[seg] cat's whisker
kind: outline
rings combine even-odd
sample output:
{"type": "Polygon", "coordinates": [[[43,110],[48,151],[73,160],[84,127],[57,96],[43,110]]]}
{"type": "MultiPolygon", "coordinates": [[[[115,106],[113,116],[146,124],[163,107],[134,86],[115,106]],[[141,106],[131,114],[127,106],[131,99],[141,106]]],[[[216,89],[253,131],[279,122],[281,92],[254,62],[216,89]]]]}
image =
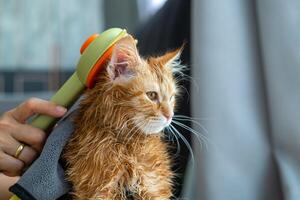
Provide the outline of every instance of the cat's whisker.
{"type": "MultiPolygon", "coordinates": [[[[137,125],[133,124],[133,126],[130,130],[126,129],[125,128],[122,132],[121,130],[118,135],[122,135],[123,133],[124,132],[128,132],[126,134],[122,136],[125,142],[126,140],[127,142],[127,137],[129,137],[129,136],[133,130],[137,128],[137,125]]],[[[132,120],[134,120],[133,118],[132,120]]]]}
{"type": "Polygon", "coordinates": [[[128,130],[128,135],[127,133],[124,140],[128,142],[125,143],[125,145],[129,144],[127,143],[130,142],[131,138],[133,138],[135,134],[137,134],[139,132],[139,128],[140,124],[144,124],[142,123],[143,122],[139,123],[133,127],[129,132],[128,130]],[[131,131],[135,130],[134,131],[134,132],[131,131]]]}
{"type": "Polygon", "coordinates": [[[214,118],[200,117],[202,118],[198,117],[192,117],[184,115],[179,115],[175,114],[177,115],[172,116],[178,118],[191,119],[199,121],[207,121],[216,120],[214,118]]]}
{"type": "Polygon", "coordinates": [[[174,137],[175,137],[177,145],[176,156],[179,155],[180,151],[180,144],[177,136],[176,135],[168,125],[166,128],[174,137]]]}
{"type": "Polygon", "coordinates": [[[188,119],[183,119],[173,118],[172,121],[173,122],[178,125],[181,126],[181,127],[186,129],[191,130],[198,135],[204,139],[208,139],[207,140],[209,139],[204,135],[183,123],[179,122],[181,121],[185,121],[193,123],[195,125],[196,125],[206,133],[204,134],[208,134],[208,131],[203,125],[196,121],[188,119]]]}
{"type": "Polygon", "coordinates": [[[139,132],[139,128],[145,124],[145,122],[143,121],[138,122],[135,126],[134,124],[133,128],[129,131],[128,130],[128,134],[126,134],[125,139],[125,141],[128,141],[124,144],[127,145],[127,144],[131,139],[133,136],[139,132]],[[135,132],[132,133],[131,131],[133,130],[136,129],[135,132]],[[129,136],[129,138],[126,137],[129,136]],[[129,135],[130,133],[130,137],[129,135]]]}
{"type": "Polygon", "coordinates": [[[134,132],[132,133],[131,134],[127,140],[126,138],[127,142],[124,144],[127,145],[134,136],[140,132],[138,131],[140,131],[138,127],[136,125],[135,129],[136,128],[134,132]]]}
{"type": "MultiPolygon", "coordinates": [[[[180,150],[180,144],[178,140],[177,136],[174,132],[170,127],[166,127],[167,130],[171,132],[170,133],[175,137],[177,144],[177,148],[178,146],[176,154],[179,154],[180,150]]],[[[147,119],[154,121],[161,121],[156,117],[150,117],[147,119]]],[[[200,138],[198,138],[198,139],[200,143],[202,148],[202,143],[200,138]]],[[[206,140],[204,139],[203,139],[204,141],[206,140]]]]}
{"type": "MultiPolygon", "coordinates": [[[[148,126],[150,122],[150,120],[148,120],[146,121],[145,119],[145,123],[144,123],[139,127],[144,126],[148,126]]],[[[140,137],[144,136],[144,134],[139,134],[139,135],[136,139],[137,141],[141,138],[140,137]]],[[[136,149],[137,145],[139,144],[136,142],[134,142],[135,144],[133,148],[134,149],[136,149]]]]}
{"type": "Polygon", "coordinates": [[[173,141],[174,135],[172,134],[170,134],[170,130],[169,127],[165,127],[163,130],[164,136],[167,137],[167,141],[172,141],[174,144],[174,139],[173,141]]]}
{"type": "Polygon", "coordinates": [[[190,122],[195,125],[197,125],[201,129],[207,134],[208,134],[208,130],[199,122],[196,120],[189,118],[183,118],[175,116],[174,115],[173,120],[185,121],[190,122]]]}
{"type": "Polygon", "coordinates": [[[207,143],[209,143],[208,138],[204,135],[188,126],[184,124],[173,119],[173,121],[172,122],[180,127],[181,127],[195,135],[202,149],[203,144],[202,146],[202,141],[204,144],[206,149],[208,149],[207,143]]]}
{"type": "Polygon", "coordinates": [[[176,134],[177,132],[177,134],[182,140],[185,144],[189,151],[190,151],[192,159],[192,163],[194,163],[195,159],[194,161],[194,155],[193,150],[191,146],[185,137],[171,124],[169,126],[171,130],[175,131],[176,134]]]}
{"type": "MultiPolygon", "coordinates": [[[[129,124],[129,122],[133,121],[135,119],[131,118],[126,120],[125,122],[125,119],[123,123],[121,119],[120,123],[121,125],[120,127],[118,123],[116,126],[116,128],[120,130],[123,130],[128,128],[129,124]]],[[[125,116],[124,118],[128,118],[129,117],[125,116]]]]}
{"type": "MultiPolygon", "coordinates": [[[[127,134],[126,133],[125,138],[128,133],[129,134],[130,133],[126,131],[128,131],[128,125],[129,125],[128,123],[135,120],[135,118],[131,118],[127,120],[123,123],[122,122],[122,126],[120,127],[117,126],[116,128],[119,130],[120,130],[122,131],[118,131],[117,137],[118,137],[124,133],[122,132],[127,132],[127,134]]],[[[132,131],[135,127],[134,125],[133,128],[129,131],[132,131]]],[[[128,117],[123,117],[126,118],[128,117]]]]}
{"type": "Polygon", "coordinates": [[[178,75],[175,80],[176,80],[176,83],[178,83],[182,81],[187,81],[191,83],[195,86],[195,87],[198,92],[200,87],[197,81],[191,76],[184,73],[182,72],[188,70],[188,68],[189,67],[185,66],[185,69],[179,73],[176,75],[178,75]]]}
{"type": "Polygon", "coordinates": [[[185,87],[181,85],[182,86],[178,86],[178,88],[180,88],[184,89],[184,90],[187,95],[186,103],[187,102],[189,102],[190,98],[190,94],[186,88],[187,87],[185,87]]]}
{"type": "Polygon", "coordinates": [[[126,127],[126,124],[128,120],[127,119],[124,123],[123,121],[125,121],[122,119],[126,117],[122,117],[120,120],[112,122],[110,122],[110,124],[109,128],[115,128],[113,127],[117,128],[121,128],[120,129],[124,127],[125,125],[126,127]]]}
{"type": "Polygon", "coordinates": [[[194,134],[198,140],[201,146],[202,149],[202,142],[203,140],[206,150],[208,150],[208,143],[210,143],[209,139],[205,136],[199,132],[198,132],[195,130],[191,128],[186,125],[175,120],[172,120],[172,122],[180,127],[181,127],[194,134]]]}

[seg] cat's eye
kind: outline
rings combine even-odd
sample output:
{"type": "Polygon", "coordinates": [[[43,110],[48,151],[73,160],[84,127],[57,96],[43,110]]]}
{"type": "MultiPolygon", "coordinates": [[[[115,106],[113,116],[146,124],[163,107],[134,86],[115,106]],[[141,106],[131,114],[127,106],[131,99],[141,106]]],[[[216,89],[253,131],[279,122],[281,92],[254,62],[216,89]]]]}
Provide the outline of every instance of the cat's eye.
{"type": "Polygon", "coordinates": [[[147,97],[152,101],[158,101],[158,93],[154,91],[148,91],[150,92],[146,92],[147,97]]]}

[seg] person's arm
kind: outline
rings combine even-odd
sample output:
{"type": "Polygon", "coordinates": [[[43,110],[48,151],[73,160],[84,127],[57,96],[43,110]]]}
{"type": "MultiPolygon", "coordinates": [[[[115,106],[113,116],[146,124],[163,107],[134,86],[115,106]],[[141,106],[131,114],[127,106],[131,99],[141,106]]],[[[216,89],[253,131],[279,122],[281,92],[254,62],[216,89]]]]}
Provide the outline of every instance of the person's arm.
{"type": "Polygon", "coordinates": [[[11,186],[17,182],[19,178],[18,176],[14,177],[9,177],[5,175],[2,173],[0,173],[0,200],[8,200],[13,194],[8,191],[10,190],[8,190],[10,186],[11,186]]]}
{"type": "Polygon", "coordinates": [[[66,109],[51,102],[35,98],[33,98],[24,102],[15,108],[3,114],[0,118],[0,200],[4,199],[7,200],[12,195],[8,190],[19,178],[19,176],[25,167],[29,166],[38,156],[42,150],[47,137],[46,133],[42,130],[32,126],[26,123],[27,119],[35,114],[43,114],[55,117],[61,117],[66,113],[66,109]]]}

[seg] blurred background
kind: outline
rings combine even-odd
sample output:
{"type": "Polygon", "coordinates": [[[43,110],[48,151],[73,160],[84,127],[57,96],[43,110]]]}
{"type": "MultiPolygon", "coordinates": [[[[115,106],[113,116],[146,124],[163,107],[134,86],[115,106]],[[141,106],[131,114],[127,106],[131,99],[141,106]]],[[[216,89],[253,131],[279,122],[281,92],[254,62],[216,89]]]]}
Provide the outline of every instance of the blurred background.
{"type": "Polygon", "coordinates": [[[180,154],[174,157],[175,161],[174,168],[178,174],[175,184],[175,196],[184,199],[199,200],[300,200],[300,105],[300,0],[229,0],[225,1],[213,0],[90,0],[86,1],[76,0],[29,0],[25,1],[11,0],[0,0],[0,113],[14,106],[28,97],[34,96],[48,99],[70,75],[74,70],[80,55],[79,50],[82,44],[89,35],[113,27],[125,28],[139,40],[138,47],[142,56],[157,55],[186,43],[181,60],[191,70],[185,71],[186,75],[191,77],[181,83],[186,90],[182,96],[177,114],[192,116],[190,120],[185,119],[184,123],[191,127],[192,120],[195,131],[187,130],[182,127],[176,127],[193,147],[195,160],[190,159],[191,155],[182,141],[180,154]]]}

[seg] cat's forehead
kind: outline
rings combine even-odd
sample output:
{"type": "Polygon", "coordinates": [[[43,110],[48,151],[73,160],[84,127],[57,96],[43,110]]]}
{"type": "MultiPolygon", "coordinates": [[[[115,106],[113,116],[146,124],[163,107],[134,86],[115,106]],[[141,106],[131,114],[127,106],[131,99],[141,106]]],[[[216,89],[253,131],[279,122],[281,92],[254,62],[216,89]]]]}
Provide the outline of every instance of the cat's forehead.
{"type": "Polygon", "coordinates": [[[164,93],[172,93],[176,92],[176,85],[173,76],[172,71],[165,66],[160,66],[157,64],[147,62],[145,63],[144,64],[144,69],[146,69],[144,75],[145,81],[144,83],[145,87],[156,91],[160,91],[164,93]]]}

